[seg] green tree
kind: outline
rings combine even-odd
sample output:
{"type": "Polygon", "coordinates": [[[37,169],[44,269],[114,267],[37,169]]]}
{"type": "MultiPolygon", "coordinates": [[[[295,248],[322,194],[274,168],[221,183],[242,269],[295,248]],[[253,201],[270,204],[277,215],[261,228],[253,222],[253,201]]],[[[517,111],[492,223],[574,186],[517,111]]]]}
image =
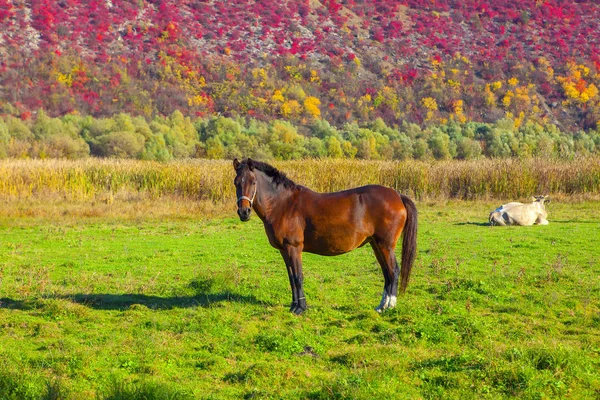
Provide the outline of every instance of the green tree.
{"type": "Polygon", "coordinates": [[[425,160],[431,157],[431,152],[428,145],[426,140],[422,138],[420,138],[415,141],[413,149],[413,157],[418,160],[425,160]]]}
{"type": "Polygon", "coordinates": [[[342,143],[342,148],[345,157],[350,159],[354,159],[357,154],[358,150],[356,147],[354,147],[350,141],[344,140],[342,143]]]}
{"type": "Polygon", "coordinates": [[[189,117],[184,117],[180,111],[175,111],[167,118],[166,122],[170,129],[164,136],[167,144],[171,149],[171,154],[176,158],[180,158],[193,157],[196,152],[196,146],[198,143],[198,134],[195,127],[189,117]]]}
{"type": "Polygon", "coordinates": [[[42,143],[42,147],[39,156],[43,158],[60,158],[77,159],[89,156],[90,152],[89,145],[80,137],[74,138],[66,134],[57,134],[47,137],[42,143]]]}
{"type": "Polygon", "coordinates": [[[412,141],[406,134],[402,133],[399,137],[391,142],[391,145],[393,149],[393,159],[404,160],[412,158],[414,150],[412,141]]]}
{"type": "Polygon", "coordinates": [[[316,137],[320,139],[324,139],[329,136],[332,136],[340,138],[342,137],[336,128],[331,126],[330,123],[323,119],[318,119],[313,122],[310,126],[310,130],[311,136],[316,137]]]}
{"type": "Polygon", "coordinates": [[[100,136],[97,141],[100,155],[104,157],[127,158],[140,158],[144,149],[145,141],[143,136],[131,131],[116,131],[100,136]]]}
{"type": "Polygon", "coordinates": [[[33,135],[30,129],[24,122],[17,118],[11,116],[7,116],[5,122],[9,135],[13,138],[20,140],[29,140],[33,139],[33,135]]]}
{"type": "Polygon", "coordinates": [[[479,142],[472,139],[468,137],[461,137],[456,140],[456,158],[464,160],[472,159],[476,159],[480,157],[482,150],[479,142]]]}
{"type": "Polygon", "coordinates": [[[206,144],[206,154],[207,158],[212,159],[220,159],[224,158],[225,154],[225,147],[218,136],[207,139],[206,144]]]}
{"type": "Polygon", "coordinates": [[[327,156],[327,149],[324,144],[322,140],[317,137],[311,137],[306,143],[306,148],[308,156],[314,158],[322,158],[327,156]]]}
{"type": "Polygon", "coordinates": [[[369,124],[368,123],[368,128],[373,131],[377,132],[386,137],[390,139],[399,139],[399,132],[395,129],[388,127],[385,122],[382,118],[378,118],[369,124]]]}
{"type": "Polygon", "coordinates": [[[57,135],[64,133],[63,125],[61,120],[57,118],[50,118],[43,110],[39,110],[36,118],[31,129],[31,131],[36,139],[38,140],[46,138],[50,136],[57,135]]]}
{"type": "Polygon", "coordinates": [[[226,145],[233,143],[235,139],[241,132],[242,128],[238,122],[230,118],[220,116],[215,118],[211,118],[201,131],[201,140],[205,141],[212,137],[217,137],[226,145]]]}
{"type": "Polygon", "coordinates": [[[331,158],[342,158],[344,154],[342,149],[342,145],[339,139],[333,136],[328,136],[325,140],[327,151],[327,156],[331,158]]]}
{"type": "Polygon", "coordinates": [[[306,155],[306,150],[304,146],[304,137],[297,133],[296,127],[287,121],[276,120],[272,122],[269,128],[271,134],[269,144],[272,153],[276,158],[283,159],[299,159],[306,155]]]}
{"type": "Polygon", "coordinates": [[[445,160],[453,158],[453,153],[455,153],[455,148],[453,145],[451,148],[450,136],[436,129],[436,132],[432,134],[428,142],[429,147],[434,157],[439,160],[445,160]]]}
{"type": "Polygon", "coordinates": [[[145,140],[144,150],[142,152],[140,158],[145,160],[160,161],[167,161],[173,159],[172,155],[169,151],[164,137],[161,133],[154,133],[153,134],[151,130],[151,136],[145,140]]]}
{"type": "Polygon", "coordinates": [[[80,121],[74,116],[62,118],[50,118],[43,110],[39,110],[31,131],[38,144],[35,156],[42,158],[78,158],[87,157],[90,152],[89,146],[80,135],[80,121]]]}

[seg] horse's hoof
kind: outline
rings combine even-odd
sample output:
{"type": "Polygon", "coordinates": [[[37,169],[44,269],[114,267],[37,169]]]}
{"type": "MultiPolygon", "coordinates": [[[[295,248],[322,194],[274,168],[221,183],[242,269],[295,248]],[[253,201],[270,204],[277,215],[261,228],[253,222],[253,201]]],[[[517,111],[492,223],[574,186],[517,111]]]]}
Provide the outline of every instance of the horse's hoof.
{"type": "Polygon", "coordinates": [[[294,310],[298,307],[298,303],[296,302],[292,302],[290,306],[289,312],[294,312],[294,310]]]}
{"type": "Polygon", "coordinates": [[[296,315],[301,315],[306,309],[306,307],[297,306],[296,308],[291,311],[296,315]]]}

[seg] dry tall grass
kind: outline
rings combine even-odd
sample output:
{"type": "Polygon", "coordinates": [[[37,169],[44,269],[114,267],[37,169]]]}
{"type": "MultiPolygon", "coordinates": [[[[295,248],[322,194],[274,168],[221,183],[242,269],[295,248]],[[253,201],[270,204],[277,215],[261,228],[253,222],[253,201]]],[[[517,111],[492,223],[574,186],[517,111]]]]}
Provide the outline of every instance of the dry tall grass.
{"type": "MultiPolygon", "coordinates": [[[[524,198],[534,194],[545,194],[581,197],[595,197],[600,194],[600,158],[584,158],[570,161],[531,159],[527,160],[493,159],[470,161],[425,162],[419,161],[390,162],[384,161],[336,160],[281,161],[272,163],[296,182],[319,192],[329,192],[367,184],[379,184],[392,187],[419,200],[471,199],[502,200],[524,198]]],[[[79,161],[57,160],[0,160],[0,197],[6,201],[23,200],[101,201],[109,204],[115,199],[153,200],[157,199],[186,200],[220,203],[234,199],[235,191],[233,184],[234,172],[230,161],[189,160],[164,163],[127,160],[88,159],[79,161]]]]}

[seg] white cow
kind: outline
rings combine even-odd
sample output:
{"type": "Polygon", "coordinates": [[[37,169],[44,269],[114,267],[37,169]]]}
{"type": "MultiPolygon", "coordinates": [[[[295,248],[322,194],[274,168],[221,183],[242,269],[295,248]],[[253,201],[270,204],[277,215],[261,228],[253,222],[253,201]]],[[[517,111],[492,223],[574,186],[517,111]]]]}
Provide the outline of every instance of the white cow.
{"type": "Polygon", "coordinates": [[[524,226],[536,224],[544,225],[548,225],[547,214],[544,203],[549,203],[551,201],[545,196],[535,196],[532,203],[528,204],[513,202],[502,205],[490,213],[489,218],[490,225],[519,225],[524,226]]]}

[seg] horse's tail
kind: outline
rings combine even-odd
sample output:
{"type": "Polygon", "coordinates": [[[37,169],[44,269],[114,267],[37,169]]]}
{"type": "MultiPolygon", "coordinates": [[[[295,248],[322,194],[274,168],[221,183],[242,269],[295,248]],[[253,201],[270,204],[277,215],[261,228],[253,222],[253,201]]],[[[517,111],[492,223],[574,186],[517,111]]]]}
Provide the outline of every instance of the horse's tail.
{"type": "Polygon", "coordinates": [[[400,193],[400,195],[407,212],[407,217],[403,232],[402,252],[401,263],[401,269],[400,273],[401,277],[400,291],[404,293],[408,284],[417,249],[417,221],[418,213],[414,202],[408,197],[400,193]]]}

